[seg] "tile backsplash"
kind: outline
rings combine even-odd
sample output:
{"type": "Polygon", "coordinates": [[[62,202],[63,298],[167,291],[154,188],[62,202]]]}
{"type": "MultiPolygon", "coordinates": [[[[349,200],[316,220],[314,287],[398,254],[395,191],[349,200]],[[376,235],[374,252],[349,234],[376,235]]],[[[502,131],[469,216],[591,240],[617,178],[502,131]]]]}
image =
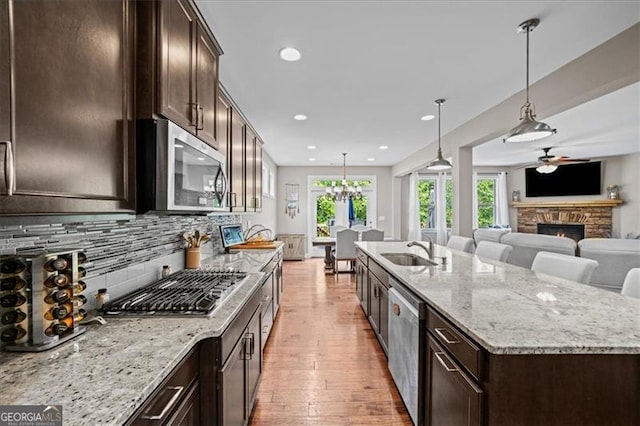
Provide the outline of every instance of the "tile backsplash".
{"type": "Polygon", "coordinates": [[[159,278],[162,265],[170,265],[174,271],[184,268],[184,243],[182,235],[186,230],[210,233],[213,238],[202,247],[203,258],[223,251],[218,228],[220,224],[241,223],[241,216],[230,214],[211,216],[172,216],[140,215],[130,219],[80,222],[63,224],[55,223],[40,225],[0,225],[0,254],[18,254],[22,251],[37,249],[59,249],[63,248],[80,249],[87,255],[88,261],[83,265],[88,272],[84,280],[87,284],[86,294],[89,301],[88,308],[92,308],[94,300],[93,295],[99,288],[107,288],[112,299],[153,281],[159,278]]]}

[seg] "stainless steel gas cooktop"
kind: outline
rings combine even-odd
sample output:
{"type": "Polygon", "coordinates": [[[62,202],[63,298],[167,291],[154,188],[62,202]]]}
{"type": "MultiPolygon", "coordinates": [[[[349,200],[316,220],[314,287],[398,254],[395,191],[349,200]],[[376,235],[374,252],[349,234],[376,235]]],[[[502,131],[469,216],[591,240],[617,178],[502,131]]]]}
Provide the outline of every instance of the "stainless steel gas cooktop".
{"type": "Polygon", "coordinates": [[[223,299],[231,294],[248,275],[242,272],[231,272],[192,270],[182,270],[126,295],[104,305],[102,310],[105,315],[172,315],[203,316],[210,315],[223,299]]]}

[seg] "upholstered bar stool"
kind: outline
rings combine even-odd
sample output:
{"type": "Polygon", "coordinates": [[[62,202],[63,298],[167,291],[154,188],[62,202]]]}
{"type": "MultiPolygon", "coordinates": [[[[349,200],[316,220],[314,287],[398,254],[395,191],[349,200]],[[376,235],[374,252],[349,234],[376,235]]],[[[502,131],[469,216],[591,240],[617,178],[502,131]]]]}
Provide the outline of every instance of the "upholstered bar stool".
{"type": "Polygon", "coordinates": [[[460,236],[451,236],[447,243],[447,247],[453,249],[470,253],[473,253],[475,248],[474,240],[471,238],[460,236]]]}
{"type": "Polygon", "coordinates": [[[537,273],[541,273],[578,282],[585,284],[589,284],[593,272],[598,266],[598,262],[594,260],[550,252],[541,251],[536,254],[531,267],[531,270],[537,273]]]}
{"type": "Polygon", "coordinates": [[[631,268],[626,275],[622,288],[621,293],[622,295],[630,297],[639,298],[640,300],[640,268],[631,268]]]}

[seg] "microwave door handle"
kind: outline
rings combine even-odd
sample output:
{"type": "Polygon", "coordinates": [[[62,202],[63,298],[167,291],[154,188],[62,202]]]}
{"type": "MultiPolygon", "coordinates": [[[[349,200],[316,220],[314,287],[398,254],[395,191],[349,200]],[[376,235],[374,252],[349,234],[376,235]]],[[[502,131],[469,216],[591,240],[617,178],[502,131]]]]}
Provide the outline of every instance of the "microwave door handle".
{"type": "Polygon", "coordinates": [[[224,200],[227,193],[227,181],[226,177],[222,168],[220,165],[219,172],[222,182],[222,186],[221,190],[217,194],[218,199],[222,206],[224,200]]]}

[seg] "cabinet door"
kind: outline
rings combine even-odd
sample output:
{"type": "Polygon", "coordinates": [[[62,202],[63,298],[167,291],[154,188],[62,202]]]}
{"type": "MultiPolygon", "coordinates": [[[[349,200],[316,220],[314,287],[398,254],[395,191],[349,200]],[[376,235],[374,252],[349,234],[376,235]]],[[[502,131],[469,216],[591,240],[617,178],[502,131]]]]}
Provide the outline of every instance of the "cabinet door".
{"type": "Polygon", "coordinates": [[[371,295],[370,288],[368,273],[368,269],[362,264],[362,294],[361,305],[366,317],[368,318],[370,309],[370,299],[371,295]]]}
{"type": "Polygon", "coordinates": [[[463,372],[460,366],[429,336],[427,365],[428,376],[427,389],[425,394],[427,399],[427,412],[428,424],[435,425],[449,425],[454,426],[459,425],[464,426],[481,424],[481,412],[483,392],[467,374],[463,372]]]}
{"type": "Polygon", "coordinates": [[[389,318],[388,299],[389,301],[388,293],[388,289],[382,284],[378,285],[379,313],[379,328],[380,342],[383,349],[386,354],[388,352],[389,334],[389,329],[388,324],[389,318]]]}
{"type": "Polygon", "coordinates": [[[229,159],[230,164],[229,171],[230,193],[229,198],[231,210],[235,212],[245,210],[244,169],[245,165],[244,131],[245,123],[236,111],[232,107],[231,112],[230,158],[229,159]]]}
{"type": "Polygon", "coordinates": [[[255,150],[254,154],[255,164],[255,211],[258,212],[262,211],[262,184],[263,186],[262,177],[262,147],[263,143],[259,138],[255,138],[255,150]]]}
{"type": "Polygon", "coordinates": [[[245,418],[248,419],[251,413],[257,390],[260,377],[262,360],[261,357],[262,352],[261,349],[261,309],[257,309],[249,323],[245,334],[246,344],[246,353],[245,357],[247,382],[246,391],[246,409],[245,418]]]}
{"type": "Polygon", "coordinates": [[[281,289],[281,277],[282,272],[281,267],[282,269],[281,263],[278,263],[273,273],[274,286],[273,289],[273,306],[274,308],[273,315],[274,320],[279,310],[279,306],[281,289]]]}
{"type": "Polygon", "coordinates": [[[256,135],[246,125],[245,150],[245,169],[246,211],[256,211],[256,192],[255,182],[256,170],[255,157],[256,135]]]}
{"type": "Polygon", "coordinates": [[[230,160],[229,162],[229,142],[230,128],[229,130],[231,109],[229,100],[218,90],[218,97],[216,107],[217,110],[216,115],[216,139],[218,150],[227,160],[226,164],[227,168],[226,172],[229,177],[230,160]]]}
{"type": "Polygon", "coordinates": [[[356,260],[356,294],[359,300],[361,305],[363,300],[363,290],[364,276],[363,278],[364,270],[364,265],[360,260],[356,260]]]}
{"type": "Polygon", "coordinates": [[[195,99],[195,64],[194,55],[196,51],[194,44],[196,29],[196,24],[194,14],[187,0],[162,0],[160,12],[160,35],[161,39],[160,52],[160,71],[159,75],[160,83],[160,113],[185,129],[191,132],[195,132],[196,117],[197,113],[195,99]]]}
{"type": "MultiPolygon", "coordinates": [[[[0,214],[57,213],[132,211],[134,207],[133,90],[133,2],[127,0],[117,1],[85,0],[80,8],[77,1],[69,0],[45,1],[12,1],[12,55],[6,55],[6,33],[10,29],[3,21],[0,29],[0,73],[0,132],[4,141],[7,135],[6,118],[7,114],[6,93],[9,78],[5,71],[7,58],[11,57],[13,69],[13,128],[10,133],[15,161],[15,192],[13,197],[0,197],[0,214]]],[[[1,2],[0,20],[7,20],[7,2],[1,2]]]]}
{"type": "Polygon", "coordinates": [[[377,334],[375,335],[379,334],[380,303],[380,297],[379,288],[381,285],[376,277],[370,272],[368,273],[369,281],[370,296],[369,313],[369,321],[371,325],[373,330],[377,334]]]}
{"type": "Polygon", "coordinates": [[[200,419],[199,385],[197,381],[192,386],[184,400],[181,404],[172,418],[168,421],[167,426],[192,426],[201,424],[200,419]]]}
{"type": "Polygon", "coordinates": [[[216,113],[218,58],[212,42],[202,27],[198,24],[197,29],[196,58],[196,100],[198,112],[197,119],[197,136],[213,147],[217,149],[218,145],[216,139],[216,113]]]}
{"type": "Polygon", "coordinates": [[[245,355],[247,352],[246,344],[247,340],[242,336],[232,351],[227,361],[219,373],[219,381],[222,392],[221,398],[222,420],[222,425],[242,425],[245,421],[245,355]]]}
{"type": "Polygon", "coordinates": [[[300,259],[304,259],[305,253],[305,249],[304,245],[305,241],[305,237],[302,235],[298,235],[293,238],[293,245],[292,243],[293,250],[293,254],[296,258],[300,259]]]}

